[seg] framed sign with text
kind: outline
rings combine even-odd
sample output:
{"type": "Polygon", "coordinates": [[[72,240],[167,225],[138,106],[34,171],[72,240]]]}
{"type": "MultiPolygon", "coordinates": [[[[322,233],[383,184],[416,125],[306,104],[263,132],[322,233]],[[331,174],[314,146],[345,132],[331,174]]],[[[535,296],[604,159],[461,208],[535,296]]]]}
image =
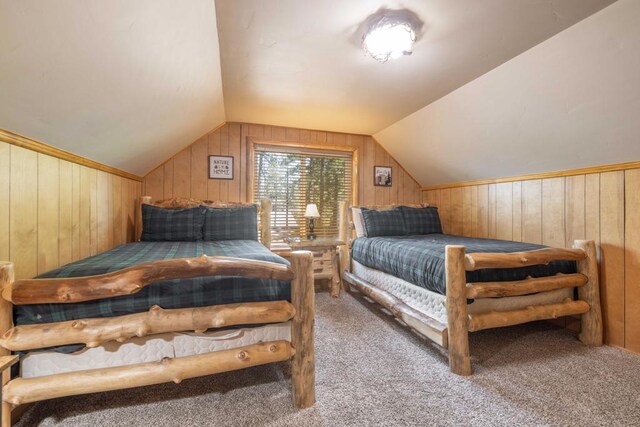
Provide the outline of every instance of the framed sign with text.
{"type": "Polygon", "coordinates": [[[233,167],[234,157],[230,156],[219,156],[212,155],[208,156],[209,164],[209,179],[222,179],[233,180],[233,167]]]}

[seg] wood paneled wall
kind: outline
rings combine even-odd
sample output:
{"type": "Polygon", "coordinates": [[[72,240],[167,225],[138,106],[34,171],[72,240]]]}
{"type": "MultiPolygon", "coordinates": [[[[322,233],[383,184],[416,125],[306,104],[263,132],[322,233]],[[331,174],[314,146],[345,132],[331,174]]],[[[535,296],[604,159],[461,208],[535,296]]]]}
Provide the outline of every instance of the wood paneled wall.
{"type": "Polygon", "coordinates": [[[17,278],[28,278],[68,263],[100,252],[133,239],[135,199],[141,194],[141,182],[122,177],[0,141],[0,245],[0,260],[14,261],[17,278]]]}
{"type": "Polygon", "coordinates": [[[485,237],[529,242],[561,247],[570,247],[575,239],[594,239],[599,246],[602,299],[605,322],[606,343],[640,353],[640,168],[599,173],[508,182],[436,189],[423,192],[423,201],[438,206],[445,232],[474,237],[485,237]]]}
{"type": "Polygon", "coordinates": [[[288,141],[313,144],[340,145],[358,146],[359,166],[358,198],[360,204],[414,203],[420,201],[420,187],[384,149],[370,136],[356,135],[263,125],[236,123],[229,123],[204,136],[149,173],[144,178],[144,193],[156,199],[175,197],[189,197],[203,199],[226,201],[244,201],[248,200],[247,189],[247,137],[265,138],[275,141],[288,141]],[[207,162],[207,155],[230,155],[234,157],[234,179],[230,181],[208,179],[207,162]],[[385,165],[393,167],[393,187],[377,187],[373,185],[373,165],[385,165]]]}

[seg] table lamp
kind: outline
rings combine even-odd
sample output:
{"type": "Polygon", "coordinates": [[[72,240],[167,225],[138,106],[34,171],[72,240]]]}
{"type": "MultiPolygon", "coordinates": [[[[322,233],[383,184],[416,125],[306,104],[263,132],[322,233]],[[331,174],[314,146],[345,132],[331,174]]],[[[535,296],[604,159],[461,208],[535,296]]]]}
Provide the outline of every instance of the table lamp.
{"type": "Polygon", "coordinates": [[[304,216],[306,218],[310,221],[308,223],[309,231],[307,237],[310,241],[316,238],[314,231],[314,225],[315,227],[314,220],[320,217],[320,215],[316,204],[307,204],[304,216]]]}

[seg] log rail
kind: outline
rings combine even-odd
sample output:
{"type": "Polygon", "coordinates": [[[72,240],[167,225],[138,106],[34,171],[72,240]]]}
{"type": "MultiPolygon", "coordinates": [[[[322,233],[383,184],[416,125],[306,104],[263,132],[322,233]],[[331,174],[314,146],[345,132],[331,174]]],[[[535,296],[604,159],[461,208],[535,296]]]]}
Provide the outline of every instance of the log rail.
{"type": "Polygon", "coordinates": [[[548,264],[553,261],[568,260],[578,261],[586,258],[585,250],[579,249],[545,248],[537,250],[521,252],[503,253],[474,253],[465,255],[465,271],[472,271],[491,268],[516,268],[544,264],[548,264]]]}
{"type": "Polygon", "coordinates": [[[577,240],[573,249],[547,248],[533,251],[510,253],[481,253],[465,254],[464,246],[447,246],[446,253],[447,290],[446,295],[448,313],[449,355],[451,372],[462,375],[471,375],[471,368],[469,354],[468,333],[488,329],[515,325],[538,320],[553,319],[564,316],[581,315],[581,331],[579,337],[584,344],[595,346],[602,345],[603,328],[598,285],[598,277],[595,245],[593,241],[577,240]],[[574,274],[558,274],[554,276],[535,278],[529,277],[520,281],[466,283],[466,272],[489,268],[515,268],[549,263],[562,260],[570,260],[577,261],[578,272],[574,274]],[[561,302],[533,305],[521,309],[467,314],[467,299],[511,297],[551,291],[565,288],[578,288],[579,300],[567,299],[561,302]]]}
{"type": "Polygon", "coordinates": [[[195,258],[182,258],[147,262],[113,272],[100,275],[66,278],[25,279],[16,281],[2,290],[2,297],[16,305],[52,303],[71,303],[88,301],[134,294],[153,283],[167,280],[211,276],[239,276],[289,281],[293,279],[293,270],[286,265],[270,262],[228,257],[203,255],[195,258]]]}
{"type": "Polygon", "coordinates": [[[240,348],[143,364],[72,372],[27,379],[19,378],[10,381],[9,369],[3,370],[2,427],[10,426],[12,406],[52,398],[156,384],[235,370],[267,363],[292,360],[293,403],[300,408],[310,407],[315,401],[314,301],[312,253],[308,251],[296,251],[291,253],[291,266],[268,262],[225,257],[207,257],[154,261],[104,275],[59,279],[34,279],[14,281],[13,263],[0,263],[0,334],[0,357],[12,352],[79,343],[94,347],[108,341],[124,342],[131,338],[162,333],[193,330],[197,332],[228,326],[290,322],[292,340],[260,343],[240,348]],[[198,277],[203,276],[239,276],[291,281],[292,301],[256,302],[166,310],[154,305],[148,312],[108,318],[82,319],[72,321],[12,327],[12,304],[65,303],[93,300],[135,293],[147,285],[163,280],[198,277]]]}

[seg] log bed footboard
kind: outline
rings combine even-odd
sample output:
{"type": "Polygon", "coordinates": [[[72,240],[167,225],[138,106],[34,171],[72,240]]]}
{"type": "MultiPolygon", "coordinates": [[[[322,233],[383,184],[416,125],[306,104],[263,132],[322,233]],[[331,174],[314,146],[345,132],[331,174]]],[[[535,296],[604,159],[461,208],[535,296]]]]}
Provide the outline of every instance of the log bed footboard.
{"type": "Polygon", "coordinates": [[[458,375],[470,375],[472,370],[469,352],[469,332],[573,315],[581,315],[581,330],[578,337],[585,345],[600,346],[603,342],[603,330],[595,242],[577,239],[573,249],[550,248],[526,252],[508,253],[483,253],[465,254],[464,246],[448,245],[445,250],[447,325],[443,324],[424,313],[407,306],[403,301],[354,275],[345,268],[343,275],[344,281],[391,311],[395,316],[426,337],[448,349],[450,370],[458,375]],[[530,277],[520,281],[467,283],[466,272],[487,268],[514,268],[548,263],[561,260],[576,260],[578,272],[573,274],[559,274],[549,277],[534,278],[530,277]],[[578,300],[568,299],[560,302],[531,305],[521,309],[468,314],[467,299],[512,297],[556,290],[564,288],[578,288],[578,300]]]}
{"type": "Polygon", "coordinates": [[[581,315],[581,330],[579,337],[584,344],[594,346],[602,345],[603,329],[599,290],[595,244],[594,241],[576,240],[573,249],[549,248],[526,252],[508,253],[482,253],[466,254],[463,246],[447,245],[445,254],[449,349],[449,360],[451,372],[462,375],[472,374],[469,352],[468,333],[485,329],[515,325],[538,320],[553,319],[564,316],[581,315]],[[561,260],[572,260],[577,262],[578,273],[539,278],[529,278],[516,282],[466,283],[466,271],[490,268],[514,268],[548,263],[561,260]],[[578,288],[578,300],[569,299],[557,303],[533,305],[518,310],[494,311],[469,315],[467,311],[467,298],[491,298],[520,295],[553,290],[562,288],[578,288]]]}
{"type": "Polygon", "coordinates": [[[225,326],[291,322],[291,341],[264,342],[228,350],[134,365],[78,371],[25,379],[10,379],[9,363],[3,364],[2,427],[11,426],[11,410],[17,405],[60,397],[128,388],[186,379],[292,359],[292,384],[294,404],[300,408],[310,407],[315,401],[314,315],[313,254],[308,251],[296,251],[291,254],[291,266],[268,262],[224,257],[208,257],[155,261],[104,275],[61,279],[34,279],[14,281],[13,263],[0,263],[0,287],[3,297],[0,302],[0,356],[8,356],[13,352],[71,344],[83,344],[92,348],[108,341],[124,342],[133,337],[192,330],[198,332],[225,326]],[[255,302],[166,310],[154,305],[148,312],[115,317],[88,319],[12,327],[12,304],[57,303],[71,303],[131,294],[156,281],[212,275],[224,275],[291,280],[292,301],[255,302]]]}

